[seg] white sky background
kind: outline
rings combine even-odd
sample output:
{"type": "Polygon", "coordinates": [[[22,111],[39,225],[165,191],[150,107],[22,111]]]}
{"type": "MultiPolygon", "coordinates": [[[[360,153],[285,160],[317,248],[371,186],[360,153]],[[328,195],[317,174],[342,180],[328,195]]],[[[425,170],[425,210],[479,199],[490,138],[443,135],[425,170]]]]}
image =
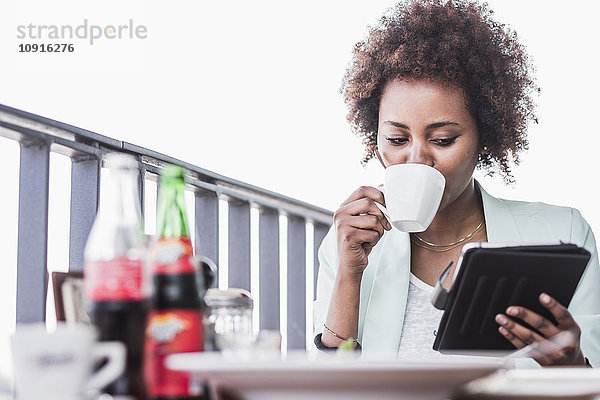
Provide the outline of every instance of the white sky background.
{"type": "MultiPolygon", "coordinates": [[[[306,1],[302,2],[260,1],[197,2],[193,1],[56,1],[4,0],[0,23],[0,103],[45,116],[170,155],[203,168],[333,210],[359,185],[381,183],[381,168],[376,162],[365,168],[360,165],[363,150],[359,140],[351,134],[345,118],[347,112],[338,89],[354,44],[365,36],[368,25],[374,24],[392,1],[306,1]],[[75,44],[75,53],[19,54],[16,36],[16,25],[81,25],[86,18],[89,24],[106,25],[134,24],[147,26],[148,38],[143,40],[99,40],[92,46],[80,39],[60,41],[75,44]]],[[[530,128],[530,151],[524,154],[522,165],[514,169],[517,185],[505,187],[499,178],[480,178],[487,190],[496,196],[574,206],[579,209],[599,235],[600,223],[597,158],[600,145],[600,129],[596,120],[600,90],[597,17],[600,4],[594,0],[565,2],[541,0],[490,0],[498,19],[515,29],[535,62],[541,95],[538,99],[540,124],[530,128]]],[[[3,162],[3,195],[0,200],[2,272],[0,278],[0,374],[7,373],[8,337],[13,325],[16,246],[16,218],[18,163],[18,146],[0,137],[0,158],[3,162]]],[[[59,195],[51,198],[51,206],[60,209],[62,200],[59,195]]],[[[68,261],[49,255],[49,263],[64,264],[68,261]]]]}

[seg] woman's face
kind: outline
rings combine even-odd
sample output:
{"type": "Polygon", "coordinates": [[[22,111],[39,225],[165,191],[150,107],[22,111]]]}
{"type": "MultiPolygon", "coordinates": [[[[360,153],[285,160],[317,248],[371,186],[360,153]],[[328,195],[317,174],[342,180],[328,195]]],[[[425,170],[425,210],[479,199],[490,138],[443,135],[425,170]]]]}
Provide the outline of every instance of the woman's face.
{"type": "Polygon", "coordinates": [[[446,180],[445,192],[440,206],[440,210],[452,203],[463,193],[471,181],[473,172],[477,164],[480,151],[479,135],[475,121],[466,108],[462,89],[455,87],[449,87],[425,81],[406,81],[397,79],[388,82],[385,87],[380,102],[378,133],[377,155],[384,167],[397,164],[412,163],[420,163],[434,167],[443,174],[446,180]]]}

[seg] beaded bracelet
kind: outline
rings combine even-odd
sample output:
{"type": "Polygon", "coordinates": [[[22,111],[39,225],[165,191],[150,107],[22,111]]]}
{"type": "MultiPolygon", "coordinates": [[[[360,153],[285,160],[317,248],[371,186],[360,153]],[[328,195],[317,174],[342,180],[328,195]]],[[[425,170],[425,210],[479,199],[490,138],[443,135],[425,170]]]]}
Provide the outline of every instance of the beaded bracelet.
{"type": "MultiPolygon", "coordinates": [[[[322,337],[322,333],[320,333],[316,335],[314,339],[314,343],[317,349],[321,351],[334,351],[338,350],[338,347],[329,347],[323,344],[321,339],[322,337]]],[[[359,352],[359,354],[362,350],[361,346],[359,342],[356,342],[356,346],[354,349],[355,352],[359,352]]]]}
{"type": "Polygon", "coordinates": [[[353,337],[346,338],[342,337],[333,331],[324,324],[324,328],[333,336],[343,341],[352,342],[357,342],[357,338],[351,338],[353,337]]]}

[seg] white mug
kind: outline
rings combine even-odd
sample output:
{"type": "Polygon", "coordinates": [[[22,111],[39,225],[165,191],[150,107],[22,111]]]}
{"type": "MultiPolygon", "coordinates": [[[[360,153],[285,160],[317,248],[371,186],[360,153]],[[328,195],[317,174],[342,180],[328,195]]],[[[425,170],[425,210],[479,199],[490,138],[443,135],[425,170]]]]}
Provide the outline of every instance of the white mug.
{"type": "Polygon", "coordinates": [[[14,363],[15,386],[16,400],[37,400],[41,399],[62,400],[79,400],[87,390],[100,389],[118,378],[125,369],[126,346],[119,342],[96,342],[96,332],[92,326],[81,324],[67,325],[60,322],[54,332],[48,333],[44,323],[18,325],[12,337],[12,347],[14,363]],[[95,363],[103,359],[107,360],[106,364],[94,372],[95,363]]]}
{"type": "Polygon", "coordinates": [[[378,188],[384,193],[386,206],[376,203],[393,226],[397,229],[404,232],[422,232],[426,230],[437,213],[445,189],[445,178],[439,171],[432,167],[422,164],[411,163],[391,165],[385,169],[384,189],[378,188]]]}

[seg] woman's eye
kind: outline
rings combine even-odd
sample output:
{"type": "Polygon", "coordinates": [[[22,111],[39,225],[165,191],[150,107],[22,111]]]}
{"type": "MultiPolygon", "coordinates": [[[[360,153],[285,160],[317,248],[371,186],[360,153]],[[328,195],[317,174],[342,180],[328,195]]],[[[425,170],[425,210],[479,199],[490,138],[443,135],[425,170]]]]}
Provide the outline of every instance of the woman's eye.
{"type": "Polygon", "coordinates": [[[446,138],[436,139],[432,140],[432,142],[440,146],[449,146],[454,143],[454,142],[456,139],[456,137],[451,137],[453,138],[446,138]]]}
{"type": "Polygon", "coordinates": [[[390,144],[395,145],[402,145],[408,142],[408,139],[406,138],[386,138],[386,139],[390,144]]]}

